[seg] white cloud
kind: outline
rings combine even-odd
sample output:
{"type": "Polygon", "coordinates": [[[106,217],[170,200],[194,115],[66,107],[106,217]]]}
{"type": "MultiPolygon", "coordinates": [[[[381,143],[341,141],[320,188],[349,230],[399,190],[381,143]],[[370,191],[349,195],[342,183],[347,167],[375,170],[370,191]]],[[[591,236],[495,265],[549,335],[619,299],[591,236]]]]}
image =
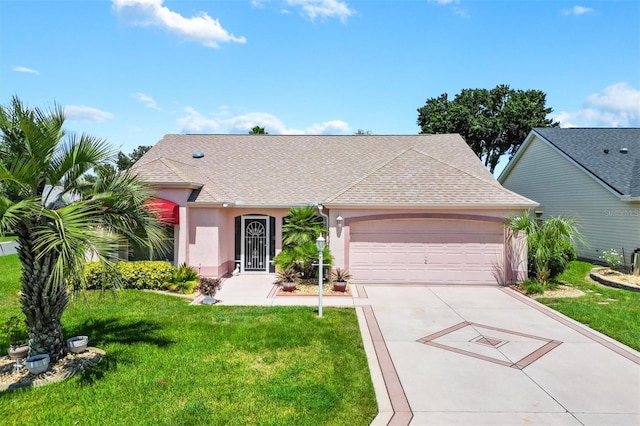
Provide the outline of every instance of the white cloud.
{"type": "Polygon", "coordinates": [[[607,87],[602,92],[589,95],[584,104],[584,108],[571,112],[561,111],[552,118],[560,122],[561,127],[640,127],[640,90],[633,88],[624,82],[620,82],[607,87]]]}
{"type": "Polygon", "coordinates": [[[85,121],[100,122],[105,121],[114,117],[113,114],[94,108],[83,105],[69,105],[64,107],[65,117],[68,121],[85,121]]]}
{"type": "Polygon", "coordinates": [[[14,66],[12,69],[12,70],[17,72],[28,73],[39,74],[39,71],[29,68],[21,66],[14,66]]]}
{"type": "Polygon", "coordinates": [[[579,16],[588,13],[592,12],[594,10],[591,8],[585,7],[577,5],[574,5],[573,8],[569,9],[564,9],[562,13],[566,16],[574,15],[572,16],[579,16]]]}
{"type": "Polygon", "coordinates": [[[131,95],[137,100],[143,103],[149,108],[161,111],[161,109],[153,98],[145,94],[140,92],[136,92],[131,95]]]}
{"type": "Polygon", "coordinates": [[[209,133],[217,130],[220,126],[217,120],[212,118],[208,118],[204,116],[191,107],[185,107],[186,116],[182,117],[177,120],[181,132],[188,133],[209,133]]]}
{"type": "Polygon", "coordinates": [[[177,120],[181,132],[188,133],[209,133],[220,130],[224,133],[248,133],[250,129],[256,126],[263,127],[270,134],[282,134],[286,135],[307,134],[315,135],[318,134],[341,134],[350,132],[348,123],[340,120],[333,120],[312,124],[304,129],[289,128],[277,117],[269,113],[259,112],[253,112],[225,118],[228,112],[227,107],[220,109],[215,113],[208,116],[203,115],[191,107],[186,107],[185,111],[188,115],[177,120]]]}
{"type": "Polygon", "coordinates": [[[335,0],[287,0],[287,4],[290,6],[299,7],[302,9],[302,13],[311,19],[311,20],[327,18],[339,18],[344,24],[348,17],[354,14],[354,10],[349,7],[346,2],[335,0]]]}
{"type": "Polygon", "coordinates": [[[176,34],[191,40],[199,42],[208,47],[218,47],[218,43],[231,42],[237,42],[242,43],[246,42],[245,37],[236,37],[223,28],[217,19],[213,19],[206,12],[199,12],[195,17],[187,18],[162,5],[163,0],[112,0],[113,7],[118,13],[132,17],[134,25],[147,26],[154,25],[162,28],[171,33],[176,34]]]}

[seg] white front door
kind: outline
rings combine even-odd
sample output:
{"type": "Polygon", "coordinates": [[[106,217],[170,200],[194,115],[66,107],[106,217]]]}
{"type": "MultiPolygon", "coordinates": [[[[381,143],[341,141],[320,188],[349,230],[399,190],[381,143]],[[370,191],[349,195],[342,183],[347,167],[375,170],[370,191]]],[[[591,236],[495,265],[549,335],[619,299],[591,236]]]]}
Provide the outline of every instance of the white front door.
{"type": "Polygon", "coordinates": [[[269,268],[269,218],[266,216],[242,216],[242,223],[241,265],[242,272],[268,272],[269,268]]]}

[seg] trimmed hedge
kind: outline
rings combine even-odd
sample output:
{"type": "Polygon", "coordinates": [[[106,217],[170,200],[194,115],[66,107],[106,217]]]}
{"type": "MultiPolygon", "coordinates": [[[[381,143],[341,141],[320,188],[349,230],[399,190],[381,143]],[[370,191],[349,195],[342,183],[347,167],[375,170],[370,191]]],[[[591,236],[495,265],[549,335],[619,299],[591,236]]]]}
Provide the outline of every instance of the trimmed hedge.
{"type": "Polygon", "coordinates": [[[122,261],[113,265],[113,268],[107,269],[102,266],[99,262],[92,262],[86,265],[85,276],[87,284],[87,289],[92,289],[113,288],[114,284],[120,288],[133,289],[142,289],[163,290],[167,289],[166,283],[176,269],[171,263],[164,261],[122,261]]]}

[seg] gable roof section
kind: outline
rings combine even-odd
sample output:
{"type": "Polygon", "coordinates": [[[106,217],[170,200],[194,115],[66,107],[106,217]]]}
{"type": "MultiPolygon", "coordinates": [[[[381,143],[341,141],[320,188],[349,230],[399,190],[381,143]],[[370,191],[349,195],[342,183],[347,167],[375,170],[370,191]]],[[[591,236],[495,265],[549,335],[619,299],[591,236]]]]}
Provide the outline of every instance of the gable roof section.
{"type": "Polygon", "coordinates": [[[635,167],[640,161],[640,128],[537,128],[532,131],[541,138],[559,150],[585,170],[595,179],[611,189],[620,196],[636,197],[640,195],[639,180],[640,168],[635,167]],[[622,153],[621,149],[626,149],[627,153],[622,153]]]}
{"type": "Polygon", "coordinates": [[[484,206],[511,205],[517,197],[523,205],[529,203],[528,199],[506,190],[498,184],[466,172],[412,148],[405,151],[336,195],[327,199],[326,204],[417,206],[426,204],[434,206],[484,206]]]}
{"type": "Polygon", "coordinates": [[[451,206],[490,206],[533,207],[536,203],[503,188],[487,170],[459,135],[369,135],[338,135],[334,136],[288,135],[166,135],[134,165],[134,170],[148,181],[160,185],[181,178],[186,182],[200,182],[203,190],[193,193],[190,201],[198,203],[220,203],[227,202],[255,206],[292,206],[320,202],[328,205],[451,206]],[[192,158],[194,151],[202,151],[205,155],[201,158],[192,158]]]}

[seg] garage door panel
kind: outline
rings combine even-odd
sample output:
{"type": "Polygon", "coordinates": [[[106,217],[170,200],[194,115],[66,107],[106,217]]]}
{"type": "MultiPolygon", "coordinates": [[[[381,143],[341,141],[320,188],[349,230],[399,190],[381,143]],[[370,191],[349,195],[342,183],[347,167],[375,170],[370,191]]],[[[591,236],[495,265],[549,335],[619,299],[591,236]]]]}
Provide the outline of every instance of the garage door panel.
{"type": "Polygon", "coordinates": [[[352,225],[349,253],[349,266],[354,280],[364,282],[406,282],[495,284],[499,278],[503,255],[503,229],[500,223],[447,220],[417,220],[389,220],[358,223],[352,225]]]}

